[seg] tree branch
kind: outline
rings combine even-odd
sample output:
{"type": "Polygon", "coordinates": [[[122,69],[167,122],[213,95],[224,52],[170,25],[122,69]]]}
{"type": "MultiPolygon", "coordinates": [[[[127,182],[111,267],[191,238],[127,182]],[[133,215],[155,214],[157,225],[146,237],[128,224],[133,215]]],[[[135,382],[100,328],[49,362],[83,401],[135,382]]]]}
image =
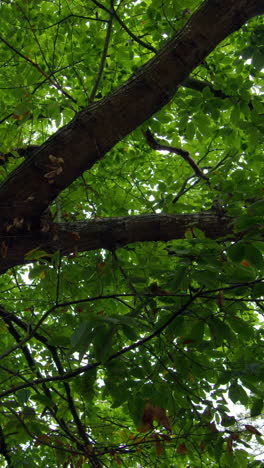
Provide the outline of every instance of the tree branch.
{"type": "Polygon", "coordinates": [[[188,152],[180,148],[174,147],[167,145],[161,144],[157,142],[154,137],[150,130],[148,129],[147,131],[143,133],[150,147],[156,150],[161,151],[168,151],[172,153],[180,155],[192,168],[197,176],[204,179],[208,182],[208,178],[199,167],[194,160],[193,160],[188,152]]]}
{"type": "Polygon", "coordinates": [[[55,81],[51,79],[51,75],[54,73],[48,74],[35,62],[27,56],[23,54],[5,39],[4,37],[0,36],[0,41],[2,41],[5,45],[19,56],[24,60],[33,66],[41,74],[57,89],[70,100],[74,102],[74,104],[78,102],[56,82],[55,81]]]}
{"type": "MultiPolygon", "coordinates": [[[[129,346],[123,348],[109,357],[108,361],[112,360],[119,356],[124,354],[138,347],[160,333],[177,317],[184,312],[195,299],[201,296],[222,291],[235,289],[241,287],[246,287],[262,282],[263,278],[245,283],[236,283],[226,287],[200,292],[189,298],[185,304],[178,310],[158,329],[146,337],[136,342],[129,346]]],[[[0,398],[3,398],[9,395],[13,394],[22,389],[47,382],[64,381],[81,374],[92,369],[99,367],[102,363],[100,361],[92,364],[88,364],[60,375],[47,377],[40,379],[36,379],[31,382],[19,385],[14,388],[6,390],[0,393],[0,398]]],[[[96,298],[92,298],[84,299],[67,303],[58,304],[55,308],[63,308],[70,304],[82,303],[94,301],[96,299],[103,299],[117,296],[109,295],[107,296],[99,296],[96,298]]],[[[159,294],[148,294],[147,297],[157,297],[159,294]]],[[[132,296],[132,294],[121,294],[118,296],[132,296]]],[[[172,296],[177,296],[177,294],[172,294],[172,296]]]]}
{"type": "Polygon", "coordinates": [[[0,273],[13,266],[33,261],[35,256],[25,255],[34,249],[44,251],[51,254],[59,250],[63,256],[76,252],[80,252],[104,248],[110,250],[116,249],[135,242],[158,241],[169,241],[173,239],[184,239],[186,231],[196,227],[204,232],[205,236],[212,239],[225,238],[234,239],[239,236],[233,232],[233,218],[212,212],[203,212],[192,214],[152,214],[111,218],[102,218],[90,220],[84,222],[66,223],[52,223],[44,228],[46,232],[39,230],[13,235],[12,230],[7,234],[0,236],[0,250],[1,260],[0,273]]]}
{"type": "Polygon", "coordinates": [[[89,99],[89,103],[93,102],[99,86],[103,73],[106,61],[107,53],[109,47],[111,36],[112,27],[113,21],[113,17],[111,16],[108,22],[107,29],[104,46],[102,54],[97,77],[89,99]]]}
{"type": "Polygon", "coordinates": [[[147,42],[142,41],[142,39],[134,34],[127,26],[122,20],[119,16],[114,8],[114,4],[113,0],[111,0],[111,4],[114,15],[118,22],[121,26],[133,40],[139,44],[143,47],[154,53],[157,53],[157,50],[152,45],[145,43],[147,42]]]}
{"type": "Polygon", "coordinates": [[[81,111],[69,124],[59,130],[40,147],[34,155],[13,171],[0,188],[0,222],[3,227],[16,218],[23,219],[24,226],[29,223],[34,224],[41,213],[56,197],[66,187],[101,158],[123,138],[168,103],[175,93],[178,87],[213,49],[232,32],[238,29],[252,16],[263,13],[264,9],[257,0],[223,0],[219,2],[206,0],[190,19],[184,28],[178,33],[148,62],[142,67],[125,83],[112,94],[81,111]],[[46,176],[49,171],[50,155],[64,161],[52,182],[46,176]]]}
{"type": "MultiPolygon", "coordinates": [[[[175,318],[184,313],[189,306],[199,296],[198,292],[197,294],[189,298],[184,305],[180,307],[177,311],[173,313],[169,319],[162,325],[152,333],[128,346],[125,347],[110,356],[108,360],[109,361],[113,360],[122,355],[130,351],[139,347],[145,343],[149,341],[160,334],[171,323],[175,320],[175,318]]],[[[88,364],[80,367],[72,371],[64,373],[65,374],[55,376],[36,379],[32,382],[19,385],[15,388],[4,391],[0,394],[0,398],[13,394],[22,389],[30,387],[35,385],[53,381],[63,381],[81,374],[92,369],[99,367],[103,362],[99,361],[92,364],[88,364]]]]}
{"type": "Polygon", "coordinates": [[[197,91],[202,92],[207,86],[215,97],[218,97],[223,99],[233,97],[227,95],[220,90],[214,89],[213,85],[209,82],[196,79],[192,77],[188,77],[183,81],[182,85],[183,87],[193,89],[197,91]]]}

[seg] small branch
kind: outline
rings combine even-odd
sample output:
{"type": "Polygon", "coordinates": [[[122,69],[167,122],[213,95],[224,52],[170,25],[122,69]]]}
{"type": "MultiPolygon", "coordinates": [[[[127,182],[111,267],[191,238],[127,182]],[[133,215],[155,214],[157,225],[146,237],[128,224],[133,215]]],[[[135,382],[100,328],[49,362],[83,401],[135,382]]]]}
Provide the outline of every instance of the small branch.
{"type": "MultiPolygon", "coordinates": [[[[0,394],[0,398],[15,393],[20,390],[24,388],[32,387],[38,384],[41,384],[45,382],[58,381],[63,381],[81,374],[94,368],[99,367],[102,363],[99,361],[92,364],[88,364],[80,367],[72,371],[60,375],[42,378],[35,379],[30,383],[23,384],[11,389],[4,391],[0,394]]],[[[118,357],[130,351],[139,347],[143,344],[149,341],[153,338],[157,336],[171,323],[175,320],[175,318],[182,314],[199,295],[199,292],[197,294],[189,298],[190,299],[165,322],[165,323],[152,333],[129,346],[123,348],[110,356],[108,360],[109,361],[113,360],[118,357]]]]}
{"type": "Polygon", "coordinates": [[[60,253],[59,260],[57,270],[57,276],[56,293],[56,302],[55,300],[56,306],[59,302],[60,289],[61,271],[61,266],[62,260],[61,255],[60,253]]]}
{"type": "Polygon", "coordinates": [[[106,7],[100,3],[100,2],[96,0],[92,0],[92,1],[96,6],[105,11],[109,13],[110,15],[111,13],[111,11],[106,7]]]}
{"type": "MultiPolygon", "coordinates": [[[[180,198],[181,197],[194,188],[199,182],[199,180],[197,180],[193,183],[187,187],[188,181],[193,177],[188,177],[183,183],[181,188],[178,193],[172,201],[172,203],[177,203],[180,198]]],[[[225,160],[229,158],[231,155],[228,154],[219,162],[213,167],[208,169],[208,174],[209,174],[214,171],[223,164],[225,160]]],[[[199,162],[205,157],[204,155],[200,160],[199,162]]]]}
{"type": "Polygon", "coordinates": [[[207,181],[208,183],[208,178],[199,167],[196,163],[190,156],[188,152],[180,148],[174,147],[168,145],[164,145],[157,142],[154,137],[150,130],[148,129],[147,131],[143,133],[149,146],[154,149],[160,151],[164,150],[176,154],[180,155],[192,168],[197,176],[207,181]]]}
{"type": "Polygon", "coordinates": [[[102,55],[98,73],[96,80],[89,99],[89,103],[92,103],[94,99],[98,89],[103,73],[106,62],[107,52],[109,47],[112,29],[113,21],[113,16],[111,16],[109,21],[108,23],[106,36],[102,55]]]}
{"type": "MultiPolygon", "coordinates": [[[[74,405],[74,401],[71,395],[69,384],[67,382],[63,382],[67,396],[67,401],[80,435],[83,439],[85,444],[90,443],[82,425],[74,405]]],[[[8,327],[10,333],[19,344],[20,340],[20,336],[13,325],[12,321],[17,318],[19,326],[25,329],[25,324],[12,314],[7,313],[1,305],[0,312],[4,320],[8,327]]],[[[64,374],[63,368],[58,356],[57,349],[53,346],[49,345],[46,338],[39,339],[43,337],[38,336],[38,338],[47,348],[51,354],[54,362],[60,375],[64,374]]],[[[79,443],[77,439],[70,432],[66,424],[63,419],[56,416],[56,406],[52,407],[49,407],[50,412],[62,429],[78,447],[79,443]]],[[[28,348],[25,345],[21,347],[23,352],[31,370],[36,373],[38,378],[43,379],[43,378],[28,348]]],[[[46,396],[52,401],[52,393],[43,381],[43,390],[46,396]]],[[[1,366],[5,371],[17,376],[24,380],[24,382],[29,383],[29,381],[22,376],[1,366]]],[[[39,392],[33,387],[36,392],[39,392]]]]}
{"type": "Polygon", "coordinates": [[[39,65],[32,60],[27,56],[23,54],[13,46],[5,39],[1,36],[0,37],[0,41],[2,41],[9,48],[24,60],[29,63],[35,68],[37,69],[39,73],[43,75],[50,83],[64,95],[69,99],[76,104],[77,102],[75,98],[74,98],[65,91],[58,83],[54,82],[48,74],[43,70],[39,67],[39,65]]]}
{"type": "Polygon", "coordinates": [[[23,349],[23,345],[34,337],[35,333],[42,323],[43,323],[50,313],[51,313],[55,310],[57,306],[56,305],[47,310],[40,319],[34,328],[32,328],[31,332],[26,335],[24,339],[23,339],[16,345],[10,348],[0,356],[0,360],[1,360],[6,357],[14,351],[21,348],[23,349]]]}
{"type": "Polygon", "coordinates": [[[156,54],[157,53],[157,49],[156,49],[152,46],[148,44],[143,41],[132,32],[121,19],[116,12],[115,8],[114,10],[114,5],[112,0],[111,0],[111,4],[112,12],[98,1],[96,0],[92,0],[93,3],[101,9],[109,13],[110,14],[112,13],[118,22],[121,26],[133,40],[145,48],[156,54]]]}
{"type": "Polygon", "coordinates": [[[114,8],[113,0],[111,0],[111,4],[114,15],[116,19],[119,23],[121,26],[133,40],[145,48],[156,54],[157,53],[157,49],[143,41],[132,32],[121,19],[116,12],[116,11],[114,8]]]}
{"type": "Polygon", "coordinates": [[[120,271],[123,277],[127,283],[129,288],[132,292],[132,293],[136,295],[137,293],[137,292],[134,286],[130,280],[126,272],[119,261],[119,259],[115,250],[114,249],[112,253],[114,260],[115,260],[120,271]]]}
{"type": "MultiPolygon", "coordinates": [[[[66,393],[66,400],[68,404],[69,409],[71,412],[75,423],[78,430],[79,435],[82,439],[85,445],[92,443],[87,435],[84,427],[78,414],[76,409],[74,400],[72,396],[70,386],[68,382],[63,382],[65,391],[66,393]]],[[[55,347],[50,347],[52,346],[47,345],[48,349],[51,351],[53,359],[58,371],[59,375],[64,375],[64,370],[61,362],[58,355],[57,350],[55,347]]],[[[80,448],[80,445],[77,440],[77,447],[80,448]]]]}
{"type": "MultiPolygon", "coordinates": [[[[214,97],[216,97],[222,99],[241,99],[239,95],[228,95],[221,90],[219,89],[215,89],[213,85],[210,82],[197,79],[192,77],[188,77],[183,81],[181,85],[182,87],[192,89],[201,92],[207,87],[209,88],[214,97]]],[[[253,105],[251,101],[248,101],[248,106],[251,111],[254,109],[253,105]]]]}
{"type": "MultiPolygon", "coordinates": [[[[9,114],[0,120],[0,124],[1,124],[7,120],[11,117],[12,117],[13,113],[11,113],[9,114]]],[[[2,89],[1,87],[0,89],[2,89]]]]}
{"type": "Polygon", "coordinates": [[[74,18],[83,19],[87,21],[94,21],[107,23],[107,20],[102,19],[88,16],[72,14],[69,14],[69,15],[48,26],[40,28],[39,26],[38,30],[40,31],[49,29],[58,25],[66,21],[71,18],[74,18]]]}
{"type": "Polygon", "coordinates": [[[192,77],[188,77],[183,81],[182,86],[183,87],[196,90],[197,91],[201,92],[207,87],[208,87],[214,96],[217,97],[224,99],[233,97],[234,96],[229,96],[220,90],[216,90],[210,82],[200,80],[192,77]]]}
{"type": "MultiPolygon", "coordinates": [[[[6,373],[6,374],[10,374],[13,378],[14,377],[21,379],[23,382],[27,383],[31,382],[21,374],[20,371],[14,371],[5,366],[0,365],[0,369],[6,373]]],[[[2,383],[3,385],[3,381],[2,379],[2,383]]],[[[7,378],[6,381],[8,380],[7,378]]]]}

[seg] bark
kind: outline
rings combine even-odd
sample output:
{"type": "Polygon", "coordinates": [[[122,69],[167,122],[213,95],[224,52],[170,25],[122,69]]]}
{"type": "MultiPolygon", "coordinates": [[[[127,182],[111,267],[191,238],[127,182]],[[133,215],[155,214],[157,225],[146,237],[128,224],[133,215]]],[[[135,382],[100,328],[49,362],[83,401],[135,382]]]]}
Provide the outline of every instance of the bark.
{"type": "Polygon", "coordinates": [[[49,232],[29,232],[16,237],[15,241],[2,259],[0,273],[12,266],[28,263],[24,256],[28,252],[35,248],[51,254],[59,250],[63,255],[76,254],[83,251],[102,249],[113,250],[132,243],[150,241],[167,241],[184,238],[187,230],[195,235],[193,228],[197,228],[204,232],[205,236],[212,239],[222,238],[226,236],[230,239],[234,239],[232,217],[220,216],[213,212],[202,212],[204,213],[171,215],[165,214],[157,214],[95,219],[84,222],[66,223],[51,223],[49,232]]]}
{"type": "Polygon", "coordinates": [[[200,62],[226,37],[241,26],[252,16],[264,10],[261,6],[259,0],[207,0],[192,17],[182,31],[170,40],[153,59],[146,64],[122,86],[109,96],[81,111],[69,124],[58,131],[41,146],[36,152],[11,174],[0,188],[1,219],[10,219],[10,209],[12,209],[12,217],[31,218],[40,214],[56,196],[86,170],[102,157],[119,141],[168,103],[181,83],[200,62]],[[62,170],[51,184],[45,175],[52,171],[49,155],[62,159],[60,166],[62,170]]]}
{"type": "Polygon", "coordinates": [[[250,17],[264,13],[264,4],[258,0],[206,0],[181,31],[174,36],[154,57],[141,68],[125,83],[109,96],[79,112],[71,122],[53,135],[15,170],[0,187],[0,205],[1,245],[0,256],[2,260],[0,266],[16,264],[19,256],[15,253],[20,245],[23,252],[20,256],[20,262],[26,250],[22,245],[36,245],[40,240],[40,216],[44,209],[54,200],[57,195],[97,161],[101,159],[114,145],[154,114],[170,101],[180,85],[208,54],[224,39],[230,34],[241,27],[250,17]]]}

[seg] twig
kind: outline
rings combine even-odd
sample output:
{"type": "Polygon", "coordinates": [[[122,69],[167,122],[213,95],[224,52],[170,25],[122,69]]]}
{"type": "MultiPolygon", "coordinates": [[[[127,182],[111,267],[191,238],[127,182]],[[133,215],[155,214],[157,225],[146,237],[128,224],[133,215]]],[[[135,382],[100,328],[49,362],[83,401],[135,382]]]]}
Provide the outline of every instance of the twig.
{"type": "MultiPolygon", "coordinates": [[[[188,181],[193,177],[188,177],[183,183],[181,189],[172,201],[172,203],[176,203],[179,199],[180,197],[184,195],[193,188],[199,183],[199,180],[197,180],[192,184],[188,187],[187,186],[188,181]]],[[[208,169],[208,174],[214,171],[224,163],[224,161],[230,157],[230,155],[228,154],[218,163],[213,167],[208,169]]],[[[200,160],[199,163],[205,157],[203,156],[200,160]]]]}
{"type": "MultiPolygon", "coordinates": [[[[15,393],[21,389],[31,387],[35,385],[53,381],[63,381],[81,374],[94,368],[98,367],[102,364],[101,360],[93,363],[82,366],[72,371],[65,373],[61,375],[45,377],[36,379],[29,383],[22,384],[16,387],[2,392],[0,396],[2,398],[11,394],[15,393]]],[[[152,333],[129,346],[123,348],[110,356],[108,360],[109,361],[113,360],[122,355],[130,351],[139,347],[153,338],[159,335],[163,332],[163,330],[188,308],[193,301],[199,296],[199,293],[189,298],[189,300],[174,313],[172,315],[167,321],[152,333]]]]}
{"type": "Polygon", "coordinates": [[[143,41],[132,32],[121,19],[118,15],[114,9],[114,7],[113,0],[111,0],[111,4],[114,16],[121,26],[133,40],[145,48],[146,48],[152,52],[157,53],[157,49],[143,41]]]}
{"type": "Polygon", "coordinates": [[[23,347],[24,344],[34,337],[35,333],[40,326],[45,320],[48,316],[50,314],[55,310],[58,305],[57,306],[55,305],[45,312],[44,314],[39,320],[35,327],[27,334],[25,338],[21,340],[18,344],[10,348],[0,356],[0,360],[1,360],[6,357],[14,351],[18,349],[23,347]]]}
{"type": "Polygon", "coordinates": [[[100,63],[99,69],[96,80],[89,99],[89,103],[92,103],[97,92],[103,73],[106,61],[107,53],[109,47],[112,29],[113,20],[113,16],[111,16],[108,22],[107,31],[105,39],[104,47],[100,63]]]}
{"type": "Polygon", "coordinates": [[[0,40],[5,44],[19,56],[24,60],[29,63],[35,68],[37,69],[39,73],[43,75],[50,83],[64,95],[69,99],[75,103],[77,103],[76,99],[74,98],[65,91],[58,83],[54,82],[46,72],[39,67],[39,65],[28,57],[23,54],[13,46],[5,39],[0,35],[0,40]]]}
{"type": "Polygon", "coordinates": [[[153,135],[149,129],[147,129],[147,131],[143,133],[149,146],[154,149],[160,151],[164,150],[176,154],[180,155],[192,168],[197,176],[207,181],[208,183],[208,178],[199,167],[196,163],[191,157],[188,152],[180,148],[170,146],[161,144],[156,141],[153,135]]]}
{"type": "Polygon", "coordinates": [[[55,304],[57,305],[59,304],[60,286],[61,271],[61,267],[62,261],[61,254],[59,251],[59,260],[57,270],[57,276],[56,293],[56,299],[55,304]]]}
{"type": "Polygon", "coordinates": [[[106,23],[108,21],[106,20],[83,15],[70,14],[65,17],[50,25],[45,27],[38,27],[39,32],[40,31],[49,29],[60,24],[65,21],[66,21],[70,18],[73,18],[84,19],[87,21],[95,21],[102,22],[106,23]]]}
{"type": "Polygon", "coordinates": [[[148,44],[143,41],[132,32],[121,19],[118,15],[114,9],[113,1],[111,0],[111,3],[112,11],[103,5],[97,0],[92,0],[93,3],[97,6],[110,14],[113,12],[114,16],[121,26],[134,41],[138,43],[145,48],[146,48],[152,52],[157,53],[157,50],[152,46],[148,44]]]}

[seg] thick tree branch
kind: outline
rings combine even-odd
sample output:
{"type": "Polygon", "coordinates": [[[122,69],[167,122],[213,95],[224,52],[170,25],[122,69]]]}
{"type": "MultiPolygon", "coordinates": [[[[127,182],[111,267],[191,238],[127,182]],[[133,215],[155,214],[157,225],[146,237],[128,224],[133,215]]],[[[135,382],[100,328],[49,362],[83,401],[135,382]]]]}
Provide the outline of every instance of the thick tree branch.
{"type": "Polygon", "coordinates": [[[175,239],[185,238],[186,231],[196,227],[204,232],[207,238],[216,239],[227,236],[233,240],[236,236],[233,231],[233,219],[227,216],[220,216],[212,211],[193,214],[157,214],[95,219],[84,222],[66,223],[51,223],[47,228],[48,232],[35,231],[13,236],[12,232],[5,236],[0,237],[0,254],[2,253],[0,273],[14,265],[24,264],[30,261],[25,259],[25,254],[34,249],[39,249],[51,254],[59,250],[63,256],[72,253],[99,249],[103,248],[111,250],[136,242],[155,241],[167,241],[175,239]],[[1,248],[5,245],[6,249],[1,248]]]}
{"type": "Polygon", "coordinates": [[[188,22],[185,27],[170,40],[153,59],[148,62],[124,84],[110,95],[80,112],[69,124],[58,131],[50,138],[28,159],[9,176],[0,188],[1,223],[3,228],[15,219],[20,219],[21,223],[29,226],[62,190],[100,159],[119,141],[168,103],[179,86],[209,53],[224,39],[234,31],[238,29],[251,17],[264,12],[264,6],[257,0],[232,0],[212,1],[206,0],[188,22]],[[50,171],[50,155],[61,161],[60,168],[54,167],[55,178],[50,179],[46,176],[50,171]]]}

